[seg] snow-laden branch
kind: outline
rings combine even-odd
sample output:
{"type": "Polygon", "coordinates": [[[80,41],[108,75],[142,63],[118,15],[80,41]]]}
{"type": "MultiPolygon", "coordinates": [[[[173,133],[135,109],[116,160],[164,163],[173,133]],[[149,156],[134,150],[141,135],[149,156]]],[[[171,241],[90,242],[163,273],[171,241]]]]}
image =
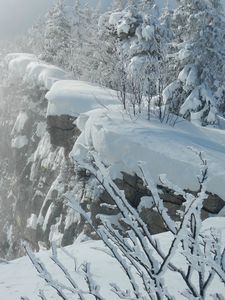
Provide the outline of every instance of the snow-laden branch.
{"type": "MultiPolygon", "coordinates": [[[[119,226],[104,215],[97,215],[99,226],[94,222],[90,212],[81,207],[80,200],[71,192],[66,193],[65,197],[69,206],[78,212],[93,229],[111,252],[112,256],[117,260],[130,282],[130,289],[122,290],[117,284],[111,283],[111,289],[120,299],[133,300],[154,300],[173,299],[164,283],[164,275],[168,270],[178,273],[186,289],[180,293],[188,299],[204,300],[207,294],[207,290],[212,283],[215,276],[225,283],[225,250],[221,248],[219,236],[213,232],[209,235],[201,231],[201,213],[203,202],[207,197],[206,190],[208,167],[202,153],[197,153],[201,164],[198,178],[199,188],[197,195],[185,192],[168,180],[165,175],[159,177],[163,186],[174,191],[174,193],[183,197],[182,212],[179,222],[175,222],[168,213],[161,198],[145,162],[139,162],[143,182],[152,194],[153,204],[150,209],[155,207],[173,237],[170,242],[168,250],[161,249],[161,245],[152,234],[150,230],[141,218],[137,210],[131,206],[125,196],[124,191],[120,190],[109,175],[108,169],[103,163],[97,153],[92,151],[90,155],[90,163],[81,162],[79,166],[89,172],[111,197],[113,204],[119,211],[120,219],[127,229],[124,233],[119,226]],[[187,266],[177,266],[175,257],[179,252],[183,255],[187,266]]],[[[75,294],[82,300],[87,300],[86,296],[92,295],[96,300],[105,300],[101,295],[100,287],[96,284],[88,263],[82,265],[82,270],[76,270],[86,283],[87,290],[81,290],[76,281],[58,258],[57,249],[53,244],[52,259],[64,275],[70,286],[56,282],[38,259],[33,256],[29,250],[27,252],[37,270],[49,285],[56,290],[61,298],[65,297],[64,291],[75,294]]],[[[41,298],[45,300],[43,292],[41,298]]],[[[221,297],[217,293],[214,297],[221,297]]]]}

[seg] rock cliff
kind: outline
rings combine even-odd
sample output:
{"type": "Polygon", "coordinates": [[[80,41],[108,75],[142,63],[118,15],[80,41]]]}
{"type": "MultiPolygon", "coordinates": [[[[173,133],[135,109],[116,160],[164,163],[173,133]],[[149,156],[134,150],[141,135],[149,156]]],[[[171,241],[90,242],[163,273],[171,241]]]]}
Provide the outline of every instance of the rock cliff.
{"type": "MultiPolygon", "coordinates": [[[[1,89],[0,128],[0,169],[1,173],[0,184],[0,256],[9,259],[23,255],[23,241],[28,242],[34,250],[50,247],[51,242],[55,241],[62,246],[72,244],[75,238],[82,232],[92,237],[96,238],[91,228],[81,219],[80,215],[68,207],[64,194],[68,191],[72,191],[84,208],[90,211],[94,220],[98,222],[96,216],[101,213],[109,216],[118,214],[117,209],[102,205],[104,203],[113,205],[112,198],[96,184],[95,178],[83,169],[71,158],[70,153],[81,132],[75,122],[77,116],[73,113],[51,114],[47,113],[48,103],[46,96],[49,87],[41,82],[28,82],[18,78],[11,78],[9,70],[2,80],[1,89]]],[[[121,177],[114,179],[119,188],[124,190],[127,198],[133,207],[140,209],[141,215],[153,233],[164,232],[166,229],[160,216],[154,209],[139,208],[142,197],[151,197],[151,192],[146,188],[141,179],[136,173],[123,172],[121,177]]],[[[160,195],[172,218],[179,220],[178,212],[182,207],[184,200],[181,196],[177,195],[171,190],[158,185],[160,195]]],[[[221,197],[210,192],[202,210],[203,219],[219,213],[224,206],[225,202],[221,197]]],[[[109,104],[113,101],[110,93],[109,104]]],[[[91,89],[91,85],[87,85],[86,89],[91,89]]],[[[71,86],[71,81],[66,84],[71,86]]],[[[76,83],[76,88],[81,85],[76,83]]],[[[104,93],[98,88],[105,98],[104,93]]]]}

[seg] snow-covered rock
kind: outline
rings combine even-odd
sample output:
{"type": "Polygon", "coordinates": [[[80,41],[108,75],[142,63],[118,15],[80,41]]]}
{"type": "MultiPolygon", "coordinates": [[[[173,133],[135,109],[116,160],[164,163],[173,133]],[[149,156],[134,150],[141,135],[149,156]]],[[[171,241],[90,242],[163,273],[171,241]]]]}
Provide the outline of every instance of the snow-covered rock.
{"type": "Polygon", "coordinates": [[[20,135],[18,136],[13,139],[12,138],[12,142],[11,144],[12,148],[15,148],[20,149],[27,145],[29,141],[28,141],[27,137],[23,135],[20,135]]]}
{"type": "Polygon", "coordinates": [[[68,115],[76,117],[81,114],[97,108],[104,107],[115,104],[118,105],[119,103],[117,92],[112,90],[89,83],[81,81],[67,80],[57,81],[46,95],[48,102],[47,116],[58,115],[68,115]]]}
{"type": "Polygon", "coordinates": [[[156,182],[160,183],[158,178],[159,174],[167,174],[170,180],[182,188],[197,191],[199,187],[197,176],[200,171],[200,161],[198,157],[190,148],[203,152],[204,156],[208,163],[208,177],[207,190],[225,200],[225,166],[223,163],[225,160],[225,132],[217,129],[199,127],[187,121],[178,122],[174,128],[157,120],[152,118],[151,122],[141,119],[134,122],[120,112],[115,109],[108,110],[104,109],[99,109],[91,112],[86,117],[86,122],[84,126],[85,119],[82,115],[77,119],[77,124],[81,123],[78,119],[82,119],[81,125],[82,132],[75,144],[71,154],[75,160],[86,160],[89,150],[94,149],[100,156],[106,165],[108,165],[113,178],[121,178],[121,171],[131,174],[141,175],[138,164],[139,161],[146,161],[152,175],[156,182]]]}
{"type": "Polygon", "coordinates": [[[26,123],[27,123],[28,119],[27,113],[23,111],[20,111],[18,115],[16,121],[12,130],[12,135],[21,133],[22,132],[24,128],[26,123]]]}
{"type": "Polygon", "coordinates": [[[36,56],[32,54],[26,53],[10,53],[5,57],[4,62],[8,69],[9,76],[11,80],[15,80],[22,79],[25,83],[29,84],[33,84],[41,86],[48,90],[49,90],[55,81],[66,79],[71,79],[71,75],[66,72],[60,68],[46,63],[42,61],[36,56]]]}

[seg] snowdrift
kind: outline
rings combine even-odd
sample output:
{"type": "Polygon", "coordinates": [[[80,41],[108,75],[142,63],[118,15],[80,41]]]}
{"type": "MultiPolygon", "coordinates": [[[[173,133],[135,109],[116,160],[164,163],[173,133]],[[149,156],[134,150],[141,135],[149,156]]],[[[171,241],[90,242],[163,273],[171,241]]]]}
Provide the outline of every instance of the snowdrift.
{"type": "Polygon", "coordinates": [[[108,109],[98,109],[82,115],[77,119],[76,123],[82,133],[75,144],[71,154],[74,160],[78,161],[82,159],[85,160],[88,155],[87,152],[94,149],[109,167],[109,171],[113,178],[121,178],[121,171],[133,174],[141,175],[138,165],[138,161],[146,161],[154,179],[159,183],[158,175],[163,174],[167,174],[170,181],[184,189],[188,189],[193,191],[197,191],[199,187],[197,176],[200,172],[200,159],[194,152],[202,151],[204,156],[208,163],[208,176],[207,191],[216,194],[225,200],[225,131],[217,129],[200,127],[182,119],[173,127],[166,124],[162,124],[158,119],[152,119],[150,122],[140,118],[135,121],[131,120],[129,116],[118,109],[112,107],[108,109]]]}
{"type": "Polygon", "coordinates": [[[77,117],[79,115],[86,112],[97,108],[104,107],[115,104],[115,105],[119,105],[119,102],[117,92],[107,88],[100,87],[91,83],[86,82],[82,81],[68,80],[63,80],[61,81],[57,81],[46,95],[48,102],[47,116],[54,115],[68,115],[77,117]]]}
{"type": "Polygon", "coordinates": [[[55,81],[66,79],[71,79],[71,75],[65,71],[58,67],[46,63],[42,61],[36,56],[32,54],[26,53],[11,53],[5,56],[4,62],[3,62],[8,69],[9,77],[13,80],[23,80],[24,83],[37,85],[43,86],[45,89],[49,90],[55,81]]]}

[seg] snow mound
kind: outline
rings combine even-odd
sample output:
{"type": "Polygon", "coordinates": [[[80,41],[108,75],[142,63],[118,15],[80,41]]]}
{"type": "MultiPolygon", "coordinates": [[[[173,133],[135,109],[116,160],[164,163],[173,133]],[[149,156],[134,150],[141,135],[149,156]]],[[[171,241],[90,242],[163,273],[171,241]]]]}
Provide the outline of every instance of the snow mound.
{"type": "Polygon", "coordinates": [[[26,71],[24,78],[25,81],[28,82],[32,81],[33,83],[37,82],[41,85],[43,85],[47,90],[51,90],[50,89],[55,82],[59,80],[68,79],[68,74],[63,70],[62,69],[55,66],[46,64],[47,63],[33,61],[35,62],[32,62],[27,66],[26,71]]]}
{"type": "MultiPolygon", "coordinates": [[[[130,283],[121,267],[115,259],[109,254],[101,241],[88,241],[86,242],[75,242],[74,245],[58,250],[59,258],[75,279],[79,286],[84,289],[86,286],[81,278],[75,275],[73,257],[76,257],[76,267],[85,262],[90,263],[91,272],[95,282],[99,287],[99,291],[103,299],[119,300],[119,296],[112,292],[111,282],[123,289],[130,289],[130,283]]],[[[0,264],[0,289],[1,299],[13,300],[22,298],[21,296],[35,300],[40,299],[37,294],[41,288],[44,292],[47,299],[61,299],[54,290],[50,289],[37,273],[27,256],[22,258],[12,261],[8,264],[0,264]]],[[[180,275],[167,269],[164,276],[165,282],[165,286],[171,291],[171,295],[177,300],[183,300],[187,298],[182,295],[185,287],[180,275]]],[[[63,274],[50,259],[51,254],[50,251],[40,251],[37,255],[56,280],[68,285],[68,281],[64,278],[63,274]]],[[[204,221],[201,232],[209,231],[211,227],[221,231],[221,248],[225,245],[225,218],[212,218],[204,221]]],[[[219,290],[221,294],[225,294],[225,286],[218,278],[214,278],[207,291],[206,299],[214,299],[210,294],[219,290]]],[[[166,253],[172,240],[172,235],[169,233],[163,233],[155,236],[162,250],[166,253]]],[[[173,263],[184,268],[187,262],[184,256],[177,253],[173,259],[173,263]]],[[[72,295],[69,299],[78,299],[72,295]]]]}
{"type": "Polygon", "coordinates": [[[45,97],[47,98],[48,104],[47,115],[63,115],[78,116],[79,114],[87,112],[94,109],[102,107],[106,107],[110,105],[119,105],[120,101],[119,103],[117,92],[109,89],[100,87],[93,84],[81,81],[69,80],[62,80],[55,83],[45,97]]]}
{"type": "Polygon", "coordinates": [[[177,123],[174,128],[166,124],[161,124],[158,119],[153,119],[149,122],[140,118],[134,122],[124,113],[124,116],[119,109],[110,109],[112,110],[98,109],[81,116],[77,119],[76,124],[82,132],[77,140],[71,153],[72,158],[79,162],[85,161],[88,156],[88,151],[94,150],[98,153],[105,164],[109,166],[109,171],[113,178],[121,178],[121,171],[131,174],[135,173],[141,176],[138,164],[139,161],[145,161],[147,164],[154,180],[159,183],[159,174],[167,174],[170,181],[184,189],[189,189],[196,192],[199,188],[197,177],[200,172],[200,160],[193,150],[202,151],[208,163],[208,175],[207,190],[225,200],[225,166],[223,162],[225,161],[225,132],[218,129],[200,127],[182,119],[182,122],[177,123]]]}
{"type": "Polygon", "coordinates": [[[13,80],[21,80],[27,83],[38,85],[42,86],[48,90],[49,90],[56,81],[66,79],[70,79],[72,76],[62,69],[52,65],[46,63],[38,59],[38,57],[32,54],[26,53],[11,53],[7,55],[4,60],[4,63],[8,69],[9,77],[13,80]]]}

